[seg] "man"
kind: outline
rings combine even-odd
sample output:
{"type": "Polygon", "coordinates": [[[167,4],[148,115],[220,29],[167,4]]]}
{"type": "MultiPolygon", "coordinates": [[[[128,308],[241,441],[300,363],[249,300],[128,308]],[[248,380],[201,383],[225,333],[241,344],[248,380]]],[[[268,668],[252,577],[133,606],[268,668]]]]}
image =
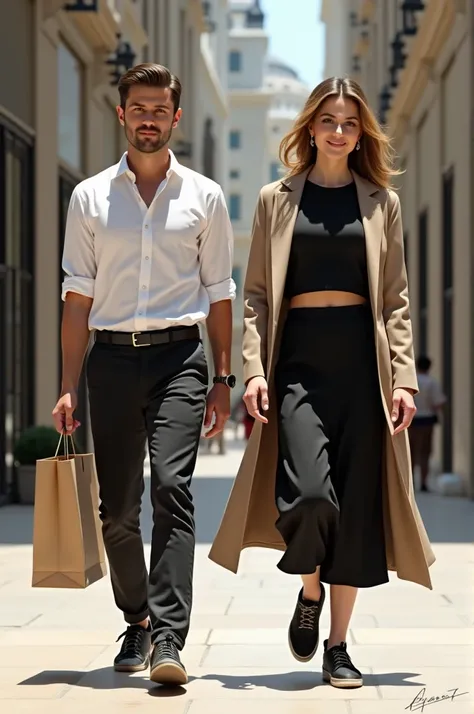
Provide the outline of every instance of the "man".
{"type": "Polygon", "coordinates": [[[428,479],[434,427],[438,422],[442,409],[446,402],[446,398],[438,382],[430,373],[432,362],[428,356],[422,355],[417,358],[417,375],[419,387],[419,392],[415,396],[416,414],[409,429],[409,434],[413,471],[416,466],[420,466],[420,491],[428,492],[428,479]]]}
{"type": "Polygon", "coordinates": [[[53,413],[57,430],[72,433],[79,424],[74,418],[78,383],[91,329],[95,331],[95,342],[87,363],[91,423],[101,498],[100,512],[115,601],[129,626],[114,664],[116,671],[135,672],[149,668],[152,682],[182,686],[188,679],[179,654],[185,644],[190,618],[195,537],[192,496],[189,489],[197,455],[203,419],[210,438],[221,432],[230,412],[230,389],[236,381],[230,371],[232,318],[231,301],[235,296],[235,285],[231,277],[233,250],[231,226],[221,188],[209,179],[179,164],[167,145],[181,117],[179,80],[163,66],[143,63],[126,73],[119,82],[120,106],[116,109],[129,146],[118,164],[78,184],[71,198],[66,229],[63,265],[65,276],[62,293],[65,303],[62,327],[63,373],[61,395],[53,413]],[[143,465],[147,438],[150,452],[153,514],[150,573],[146,569],[139,523],[140,504],[143,491],[143,465]],[[197,323],[205,320],[214,358],[215,382],[207,397],[208,369],[197,323]]]}

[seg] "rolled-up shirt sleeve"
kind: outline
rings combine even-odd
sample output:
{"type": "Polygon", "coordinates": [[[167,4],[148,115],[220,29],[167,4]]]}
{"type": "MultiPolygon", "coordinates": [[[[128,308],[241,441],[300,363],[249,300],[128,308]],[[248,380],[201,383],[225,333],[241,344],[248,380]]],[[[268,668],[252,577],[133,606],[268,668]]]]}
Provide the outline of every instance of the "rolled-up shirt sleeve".
{"type": "Polygon", "coordinates": [[[211,303],[227,299],[234,300],[236,295],[236,286],[232,277],[233,259],[233,232],[223,192],[220,188],[211,201],[207,225],[201,234],[199,246],[200,273],[202,282],[207,291],[211,303]]]}
{"type": "Polygon", "coordinates": [[[96,274],[96,265],[94,249],[94,236],[88,224],[84,208],[84,204],[77,187],[73,191],[70,201],[67,215],[62,264],[62,268],[65,274],[62,286],[62,300],[64,301],[68,292],[74,292],[93,299],[96,274]]]}

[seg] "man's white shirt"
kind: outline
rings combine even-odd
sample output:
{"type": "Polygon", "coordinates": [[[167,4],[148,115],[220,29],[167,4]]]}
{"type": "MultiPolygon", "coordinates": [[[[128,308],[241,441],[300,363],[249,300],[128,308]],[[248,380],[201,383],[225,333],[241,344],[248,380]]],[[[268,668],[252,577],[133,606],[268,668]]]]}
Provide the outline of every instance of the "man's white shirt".
{"type": "Polygon", "coordinates": [[[89,321],[90,329],[130,332],[157,330],[179,325],[191,325],[206,319],[212,302],[235,298],[236,287],[232,277],[233,253],[233,232],[221,186],[210,179],[180,164],[170,150],[170,166],[149,207],[140,196],[134,173],[130,170],[125,152],[119,163],[80,183],[74,189],[68,210],[62,266],[65,273],[62,289],[63,301],[69,291],[93,298],[89,321]]]}

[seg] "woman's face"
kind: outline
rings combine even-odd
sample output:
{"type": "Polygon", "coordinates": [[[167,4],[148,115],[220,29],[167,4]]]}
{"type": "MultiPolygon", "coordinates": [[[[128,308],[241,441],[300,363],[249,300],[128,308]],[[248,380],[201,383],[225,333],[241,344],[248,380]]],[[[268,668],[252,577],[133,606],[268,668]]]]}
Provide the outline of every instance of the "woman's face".
{"type": "Polygon", "coordinates": [[[332,159],[345,157],[354,150],[361,135],[361,129],[359,109],[357,102],[349,98],[341,96],[326,99],[321,105],[313,121],[309,126],[310,133],[313,135],[318,151],[332,159]]]}

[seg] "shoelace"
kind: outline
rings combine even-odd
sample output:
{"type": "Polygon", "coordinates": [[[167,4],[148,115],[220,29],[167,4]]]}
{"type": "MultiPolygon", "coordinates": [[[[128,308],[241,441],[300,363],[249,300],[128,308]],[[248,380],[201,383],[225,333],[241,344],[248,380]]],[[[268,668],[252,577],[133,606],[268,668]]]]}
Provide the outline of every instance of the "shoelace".
{"type": "Polygon", "coordinates": [[[165,656],[167,657],[176,658],[176,645],[171,637],[167,637],[166,639],[159,642],[158,645],[160,652],[160,656],[165,656]]]}
{"type": "Polygon", "coordinates": [[[317,610],[318,605],[311,605],[307,606],[302,603],[299,603],[300,608],[300,612],[299,623],[298,625],[299,629],[306,629],[313,630],[314,628],[315,618],[317,610]]]}
{"type": "Polygon", "coordinates": [[[141,628],[130,627],[123,633],[117,638],[117,643],[120,639],[125,638],[122,647],[122,652],[126,653],[137,654],[141,654],[141,641],[145,630],[141,628]]]}
{"type": "Polygon", "coordinates": [[[340,645],[332,648],[332,653],[334,665],[334,669],[336,670],[340,668],[348,668],[354,670],[355,669],[350,657],[347,652],[345,645],[340,645]]]}

